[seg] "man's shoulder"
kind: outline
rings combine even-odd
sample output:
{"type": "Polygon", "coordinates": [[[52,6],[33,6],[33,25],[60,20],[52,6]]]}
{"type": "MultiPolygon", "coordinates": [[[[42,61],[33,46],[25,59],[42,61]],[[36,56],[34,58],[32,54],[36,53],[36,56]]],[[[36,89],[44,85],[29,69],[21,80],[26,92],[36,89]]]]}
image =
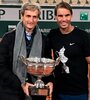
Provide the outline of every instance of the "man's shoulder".
{"type": "Polygon", "coordinates": [[[2,37],[3,40],[6,41],[14,41],[15,37],[16,30],[11,30],[5,33],[4,34],[2,37]]]}
{"type": "Polygon", "coordinates": [[[13,29],[5,33],[6,36],[11,36],[15,35],[16,31],[16,29],[13,29]]]}
{"type": "Polygon", "coordinates": [[[51,29],[50,32],[57,32],[59,28],[53,28],[55,29],[51,29]]]}
{"type": "Polygon", "coordinates": [[[59,29],[57,28],[53,29],[52,28],[48,34],[48,36],[55,36],[56,34],[57,32],[58,34],[59,29]]]}
{"type": "Polygon", "coordinates": [[[75,30],[82,33],[88,33],[86,31],[80,28],[76,27],[75,26],[75,30]]]}
{"type": "Polygon", "coordinates": [[[85,36],[90,35],[88,32],[83,29],[76,27],[75,26],[75,31],[74,32],[81,36],[85,36]]]}

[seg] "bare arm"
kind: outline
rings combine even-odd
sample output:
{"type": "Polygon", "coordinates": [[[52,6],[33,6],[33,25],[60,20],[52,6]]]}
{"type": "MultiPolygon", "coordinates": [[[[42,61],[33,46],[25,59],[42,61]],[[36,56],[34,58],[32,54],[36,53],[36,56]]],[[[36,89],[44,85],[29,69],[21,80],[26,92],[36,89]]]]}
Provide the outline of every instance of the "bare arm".
{"type": "Polygon", "coordinates": [[[90,56],[85,58],[87,59],[86,60],[89,65],[90,63],[90,56]]]}

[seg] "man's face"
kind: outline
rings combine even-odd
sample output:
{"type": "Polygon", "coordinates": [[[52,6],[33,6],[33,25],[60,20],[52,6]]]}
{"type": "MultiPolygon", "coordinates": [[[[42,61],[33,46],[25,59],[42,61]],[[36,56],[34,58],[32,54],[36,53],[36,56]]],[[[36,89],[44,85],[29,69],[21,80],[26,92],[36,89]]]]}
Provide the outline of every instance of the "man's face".
{"type": "Polygon", "coordinates": [[[57,15],[55,16],[55,20],[56,19],[58,24],[61,30],[62,29],[68,29],[71,24],[71,20],[72,16],[69,10],[64,8],[60,8],[58,9],[57,10],[57,15]]]}
{"type": "Polygon", "coordinates": [[[22,21],[24,26],[26,30],[26,31],[31,32],[32,32],[36,25],[37,25],[38,19],[38,14],[39,14],[38,10],[33,11],[31,10],[25,10],[24,15],[21,16],[22,21]]]}

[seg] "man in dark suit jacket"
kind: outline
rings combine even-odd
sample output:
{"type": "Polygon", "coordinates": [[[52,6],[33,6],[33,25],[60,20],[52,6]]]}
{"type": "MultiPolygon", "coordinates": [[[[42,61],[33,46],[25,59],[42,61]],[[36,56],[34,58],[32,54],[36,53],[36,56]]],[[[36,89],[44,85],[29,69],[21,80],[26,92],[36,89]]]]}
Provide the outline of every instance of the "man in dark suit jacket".
{"type": "MultiPolygon", "coordinates": [[[[28,75],[23,64],[20,62],[19,57],[19,56],[23,55],[26,57],[45,57],[44,51],[45,49],[45,36],[41,33],[39,28],[37,24],[40,13],[40,7],[36,4],[31,4],[27,3],[23,5],[21,9],[21,20],[18,24],[16,28],[11,31],[8,32],[4,34],[0,43],[0,100],[23,100],[26,98],[23,96],[27,95],[29,98],[29,93],[28,89],[30,86],[34,86],[34,82],[30,74],[28,75]],[[28,80],[25,79],[29,78],[28,79],[28,80]]],[[[43,78],[43,81],[46,83],[44,84],[49,83],[47,84],[50,88],[51,93],[52,91],[52,82],[50,82],[52,78],[51,77],[53,76],[50,76],[46,78],[43,78]]],[[[45,100],[45,98],[40,97],[39,100],[45,100]]],[[[35,98],[34,96],[34,100],[38,98],[37,97],[35,98]]]]}

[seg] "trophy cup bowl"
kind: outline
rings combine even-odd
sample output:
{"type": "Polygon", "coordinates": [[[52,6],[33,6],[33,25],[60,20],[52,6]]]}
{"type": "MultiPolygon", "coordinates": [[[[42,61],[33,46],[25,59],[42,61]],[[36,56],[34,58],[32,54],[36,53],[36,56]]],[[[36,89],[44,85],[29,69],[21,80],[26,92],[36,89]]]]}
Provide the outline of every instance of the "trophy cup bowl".
{"type": "Polygon", "coordinates": [[[36,57],[32,58],[34,57],[28,58],[26,58],[22,56],[20,58],[24,64],[26,64],[27,67],[26,68],[27,73],[31,74],[32,75],[37,77],[37,79],[35,83],[35,86],[34,87],[30,87],[29,92],[30,90],[30,95],[38,95],[45,96],[49,95],[49,87],[46,87],[44,83],[41,79],[43,77],[48,76],[52,73],[54,69],[57,64],[58,61],[59,63],[59,59],[55,60],[57,61],[51,59],[45,58],[40,58],[36,57]]]}

